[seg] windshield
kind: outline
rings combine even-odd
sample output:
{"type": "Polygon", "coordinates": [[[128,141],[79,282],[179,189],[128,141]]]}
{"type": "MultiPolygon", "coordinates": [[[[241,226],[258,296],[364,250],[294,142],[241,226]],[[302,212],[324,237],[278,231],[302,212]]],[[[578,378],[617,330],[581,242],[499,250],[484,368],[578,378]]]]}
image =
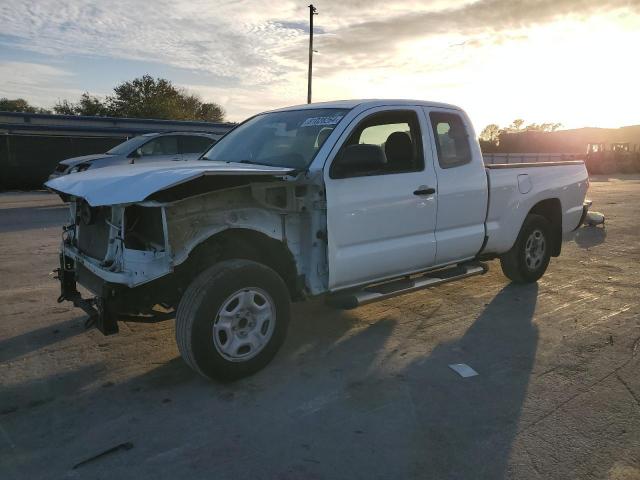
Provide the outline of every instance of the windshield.
{"type": "Polygon", "coordinates": [[[268,113],[259,115],[240,125],[226,135],[203,156],[203,160],[252,163],[274,166],[280,166],[303,169],[309,165],[324,142],[348,110],[344,109],[327,108],[323,109],[309,109],[268,113]]]}
{"type": "Polygon", "coordinates": [[[114,147],[105,153],[115,155],[127,155],[135,150],[154,137],[141,135],[141,136],[134,137],[114,147]]]}

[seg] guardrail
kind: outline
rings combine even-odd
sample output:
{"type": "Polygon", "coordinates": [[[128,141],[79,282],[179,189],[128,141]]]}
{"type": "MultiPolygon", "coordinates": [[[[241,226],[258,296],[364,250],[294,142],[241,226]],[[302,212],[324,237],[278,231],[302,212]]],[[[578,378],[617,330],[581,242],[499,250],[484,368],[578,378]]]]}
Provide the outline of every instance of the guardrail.
{"type": "Polygon", "coordinates": [[[0,133],[15,134],[48,135],[69,135],[80,134],[84,136],[116,137],[128,137],[148,132],[189,131],[205,132],[215,134],[222,135],[231,129],[236,124],[220,122],[190,121],[159,120],[155,119],[130,118],[44,114],[8,112],[0,112],[0,133]]]}

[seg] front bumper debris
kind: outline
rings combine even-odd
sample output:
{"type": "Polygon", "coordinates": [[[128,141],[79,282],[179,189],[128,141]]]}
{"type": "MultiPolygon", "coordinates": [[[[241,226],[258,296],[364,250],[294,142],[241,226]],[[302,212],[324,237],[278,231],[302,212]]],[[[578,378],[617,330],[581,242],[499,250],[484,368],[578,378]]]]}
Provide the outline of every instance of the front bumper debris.
{"type": "Polygon", "coordinates": [[[75,263],[72,259],[60,253],[60,267],[54,271],[60,283],[61,293],[57,300],[59,304],[65,301],[71,301],[75,307],[81,308],[89,317],[84,324],[88,328],[95,325],[104,335],[109,335],[118,333],[117,317],[116,312],[111,302],[104,300],[112,297],[116,297],[112,287],[107,284],[103,284],[102,295],[85,300],[77,289],[75,263]]]}
{"type": "Polygon", "coordinates": [[[585,200],[583,203],[583,208],[581,216],[579,221],[574,231],[578,229],[579,227],[583,225],[587,216],[589,209],[592,205],[592,201],[590,200],[585,200]]]}
{"type": "Polygon", "coordinates": [[[165,299],[176,293],[176,289],[171,285],[164,288],[156,282],[134,289],[130,289],[125,285],[111,283],[95,275],[81,263],[70,256],[64,254],[64,249],[60,256],[60,267],[53,272],[60,283],[61,292],[57,302],[70,301],[76,307],[80,308],[89,316],[85,322],[86,328],[95,327],[105,335],[111,335],[119,332],[118,321],[122,320],[139,323],[155,323],[175,318],[175,311],[174,304],[162,304],[165,299]],[[94,294],[93,298],[83,298],[77,288],[78,283],[94,294]]]}
{"type": "Polygon", "coordinates": [[[605,215],[599,212],[592,211],[588,212],[584,221],[584,225],[590,226],[603,225],[604,228],[605,221],[605,215]]]}

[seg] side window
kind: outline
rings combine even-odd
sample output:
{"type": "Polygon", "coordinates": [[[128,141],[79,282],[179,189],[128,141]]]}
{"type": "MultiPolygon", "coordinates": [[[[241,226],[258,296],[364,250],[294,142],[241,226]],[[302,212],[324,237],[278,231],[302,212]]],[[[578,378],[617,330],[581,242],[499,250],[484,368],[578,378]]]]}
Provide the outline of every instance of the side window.
{"type": "Polygon", "coordinates": [[[441,168],[450,168],[460,166],[471,162],[471,153],[468,135],[466,128],[460,116],[454,114],[438,112],[431,112],[430,117],[436,145],[438,161],[441,168]]]}
{"type": "Polygon", "coordinates": [[[336,157],[331,167],[330,174],[331,178],[343,178],[420,171],[424,169],[424,164],[421,135],[417,116],[415,112],[410,110],[401,110],[376,113],[368,117],[359,124],[345,143],[336,157]],[[345,162],[347,155],[353,159],[357,150],[356,163],[352,161],[345,162]],[[366,162],[366,156],[375,157],[375,161],[366,162]],[[354,148],[357,144],[363,146],[354,148]]]}
{"type": "Polygon", "coordinates": [[[159,137],[152,140],[143,145],[140,149],[143,156],[162,155],[172,155],[178,153],[178,144],[176,136],[162,136],[164,137],[159,137]]]}
{"type": "Polygon", "coordinates": [[[186,136],[180,136],[181,146],[181,153],[190,154],[199,153],[203,153],[216,141],[210,138],[202,136],[186,136]]]}

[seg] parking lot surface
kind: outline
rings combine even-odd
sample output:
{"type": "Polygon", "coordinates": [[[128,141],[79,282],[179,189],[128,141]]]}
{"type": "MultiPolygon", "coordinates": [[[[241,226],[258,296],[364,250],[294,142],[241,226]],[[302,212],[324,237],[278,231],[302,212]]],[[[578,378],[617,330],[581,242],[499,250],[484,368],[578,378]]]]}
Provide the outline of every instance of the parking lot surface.
{"type": "Polygon", "coordinates": [[[292,323],[284,348],[264,371],[235,383],[221,384],[197,376],[181,361],[174,341],[172,320],[157,324],[120,323],[120,334],[108,337],[83,327],[84,313],[67,303],[56,304],[59,288],[49,272],[56,267],[58,242],[67,209],[56,196],[46,193],[0,193],[0,479],[92,478],[323,479],[640,479],[640,176],[593,179],[589,194],[595,209],[606,214],[606,227],[584,227],[566,237],[561,257],[552,259],[548,272],[536,285],[511,286],[494,260],[489,274],[345,312],[330,309],[320,300],[294,305],[292,323]],[[463,379],[447,365],[466,362],[480,375],[463,379]]]}

